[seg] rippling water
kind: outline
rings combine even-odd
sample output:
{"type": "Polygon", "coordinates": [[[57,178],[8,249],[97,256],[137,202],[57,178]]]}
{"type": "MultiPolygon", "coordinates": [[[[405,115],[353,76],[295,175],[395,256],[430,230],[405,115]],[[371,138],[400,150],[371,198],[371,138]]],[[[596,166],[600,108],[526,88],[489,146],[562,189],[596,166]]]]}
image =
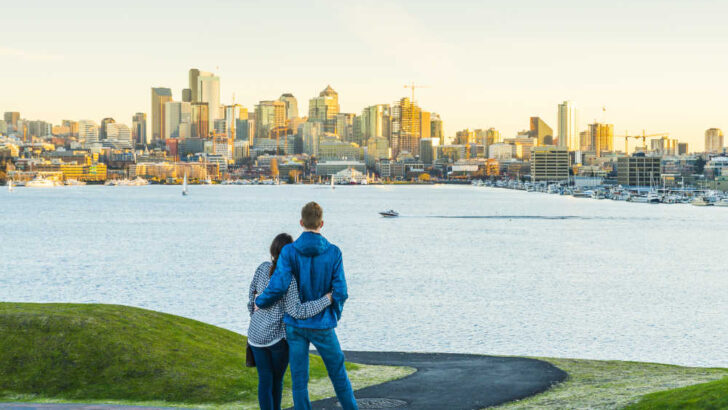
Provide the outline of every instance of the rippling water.
{"type": "Polygon", "coordinates": [[[637,204],[465,186],[383,186],[326,188],[311,186],[191,186],[189,197],[181,197],[179,186],[115,187],[88,186],[50,189],[17,189],[13,194],[0,190],[0,300],[39,302],[94,302],[133,305],[186,316],[245,333],[248,319],[245,309],[247,287],[257,265],[268,258],[267,248],[274,235],[284,231],[297,235],[300,206],[314,199],[325,207],[325,235],[342,248],[350,294],[338,332],[346,349],[457,352],[633,360],[707,366],[728,366],[728,208],[637,204]],[[403,215],[396,219],[382,219],[376,212],[393,207],[403,215]]]}

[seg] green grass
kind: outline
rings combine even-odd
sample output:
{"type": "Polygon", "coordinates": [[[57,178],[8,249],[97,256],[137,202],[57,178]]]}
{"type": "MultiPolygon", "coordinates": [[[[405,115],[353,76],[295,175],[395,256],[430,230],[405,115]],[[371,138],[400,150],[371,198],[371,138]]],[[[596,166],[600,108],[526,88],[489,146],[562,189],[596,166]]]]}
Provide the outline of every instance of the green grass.
{"type": "MultiPolygon", "coordinates": [[[[604,409],[620,409],[637,402],[646,395],[646,399],[651,397],[650,393],[718,380],[728,376],[728,369],[682,367],[678,366],[652,363],[549,358],[537,358],[551,363],[568,373],[567,380],[536,396],[501,406],[508,409],[581,409],[585,408],[604,409]]],[[[728,394],[728,385],[724,381],[722,396],[724,401],[728,394]]],[[[653,402],[647,402],[646,407],[636,407],[641,409],[664,408],[662,407],[651,407],[653,402]]],[[[723,400],[723,408],[728,407],[723,400]]],[[[713,390],[719,394],[719,389],[713,390]]],[[[664,393],[659,393],[654,396],[659,396],[664,393]]]]}
{"type": "Polygon", "coordinates": [[[645,409],[724,409],[728,408],[728,377],[721,380],[659,392],[646,395],[637,403],[626,408],[628,409],[640,410],[645,409]]]}
{"type": "MultiPolygon", "coordinates": [[[[0,401],[47,401],[194,404],[243,407],[257,403],[257,374],[255,369],[244,367],[246,339],[237,333],[187,318],[126,306],[90,304],[56,304],[0,303],[0,401]]],[[[412,370],[400,368],[392,369],[383,368],[373,374],[370,366],[347,364],[351,377],[360,387],[409,374],[412,370]]],[[[329,385],[325,368],[320,358],[311,355],[310,372],[313,390],[318,386],[329,385]]],[[[331,388],[319,387],[320,393],[330,397],[331,388]]]]}

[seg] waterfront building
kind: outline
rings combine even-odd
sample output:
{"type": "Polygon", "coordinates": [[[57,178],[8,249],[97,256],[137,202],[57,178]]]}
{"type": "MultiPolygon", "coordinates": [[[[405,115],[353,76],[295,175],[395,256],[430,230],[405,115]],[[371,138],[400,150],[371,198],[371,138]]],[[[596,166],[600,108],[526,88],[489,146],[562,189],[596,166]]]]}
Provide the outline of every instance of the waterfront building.
{"type": "Polygon", "coordinates": [[[172,94],[171,89],[158,87],[151,89],[151,118],[152,140],[153,142],[163,140],[165,135],[165,114],[164,109],[166,103],[172,101],[172,94]]]}
{"type": "MultiPolygon", "coordinates": [[[[140,177],[152,180],[163,181],[169,178],[180,180],[187,174],[189,180],[196,180],[201,181],[206,179],[210,176],[213,177],[218,175],[219,164],[215,163],[185,162],[168,162],[141,162],[136,164],[133,168],[133,174],[140,177]]],[[[132,173],[131,167],[129,172],[132,173]]]]}
{"type": "Polygon", "coordinates": [[[366,170],[366,164],[360,161],[344,160],[334,160],[332,161],[321,161],[316,164],[316,175],[324,176],[328,175],[332,175],[346,169],[354,169],[365,174],[366,170]]]}
{"type": "Polygon", "coordinates": [[[164,139],[175,138],[189,138],[191,133],[191,103],[170,101],[165,104],[164,108],[165,114],[164,139]]]}
{"type": "Polygon", "coordinates": [[[353,168],[347,168],[340,171],[333,175],[334,183],[337,184],[364,184],[367,182],[367,178],[366,174],[357,170],[353,168]]]}
{"type": "Polygon", "coordinates": [[[147,118],[146,113],[137,112],[139,113],[135,113],[132,119],[132,138],[135,144],[144,145],[148,143],[147,138],[147,118]]]}
{"type": "Polygon", "coordinates": [[[723,152],[724,140],[724,136],[722,130],[718,128],[711,128],[705,131],[705,153],[719,153],[723,152]]]}
{"type": "Polygon", "coordinates": [[[437,148],[440,144],[438,138],[421,138],[420,141],[420,159],[424,164],[428,165],[432,165],[437,159],[437,148]]]}
{"type": "Polygon", "coordinates": [[[532,181],[540,182],[541,181],[551,181],[555,182],[562,181],[566,181],[569,179],[570,159],[567,147],[547,146],[536,146],[532,148],[531,159],[531,173],[532,181]]]}
{"type": "Polygon", "coordinates": [[[580,148],[580,142],[578,136],[578,113],[573,102],[569,101],[564,101],[563,103],[558,105],[558,145],[562,147],[567,147],[569,151],[578,151],[580,148]]]}
{"type": "Polygon", "coordinates": [[[431,138],[437,138],[441,146],[445,144],[443,128],[443,124],[439,114],[435,113],[431,113],[430,118],[430,134],[431,138]]]}
{"type": "Polygon", "coordinates": [[[286,127],[286,107],[284,102],[276,100],[271,100],[269,101],[261,101],[255,107],[256,133],[256,138],[271,138],[274,130],[286,127]]]}
{"type": "Polygon", "coordinates": [[[619,157],[617,161],[617,175],[619,184],[625,186],[646,186],[659,185],[661,178],[661,158],[645,156],[644,153],[637,153],[631,156],[619,157]]]}
{"type": "Polygon", "coordinates": [[[298,110],[297,99],[290,93],[284,93],[279,97],[279,101],[283,102],[285,106],[285,118],[287,122],[293,119],[298,118],[298,110]]]}
{"type": "Polygon", "coordinates": [[[552,145],[554,140],[552,128],[545,123],[540,117],[530,117],[530,123],[529,136],[536,139],[537,146],[552,145]]]}
{"type": "Polygon", "coordinates": [[[329,133],[336,133],[336,117],[340,110],[338,99],[338,93],[329,85],[316,97],[309,100],[309,109],[308,122],[317,122],[323,124],[323,131],[329,133]]]}

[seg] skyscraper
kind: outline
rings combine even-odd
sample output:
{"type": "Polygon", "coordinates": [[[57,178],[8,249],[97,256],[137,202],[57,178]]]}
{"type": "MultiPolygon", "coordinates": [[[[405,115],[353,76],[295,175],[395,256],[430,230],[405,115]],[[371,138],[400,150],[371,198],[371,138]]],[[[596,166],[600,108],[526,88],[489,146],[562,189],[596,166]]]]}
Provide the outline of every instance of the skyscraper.
{"type": "Polygon", "coordinates": [[[419,149],[419,140],[421,133],[420,127],[421,123],[420,119],[421,113],[421,109],[416,104],[411,102],[409,98],[406,97],[401,99],[392,106],[392,136],[391,141],[392,155],[396,158],[401,151],[406,151],[414,155],[418,155],[419,149]]]}
{"type": "Polygon", "coordinates": [[[201,102],[191,102],[191,138],[209,138],[210,133],[209,130],[209,116],[207,103],[201,102]]]}
{"type": "Polygon", "coordinates": [[[558,106],[558,146],[563,147],[567,147],[569,151],[580,151],[580,143],[579,139],[577,111],[572,101],[565,101],[558,106]]]}
{"type": "Polygon", "coordinates": [[[371,138],[376,137],[384,137],[389,140],[391,136],[391,110],[389,104],[379,104],[366,107],[362,112],[362,118],[361,122],[362,126],[362,136],[363,141],[367,141],[371,138]]]}
{"type": "Polygon", "coordinates": [[[144,145],[148,143],[147,138],[147,118],[146,113],[139,113],[135,113],[132,119],[132,138],[135,144],[144,145]]]}
{"type": "Polygon", "coordinates": [[[127,125],[119,123],[108,123],[106,127],[106,136],[108,140],[112,140],[125,146],[129,148],[133,147],[132,131],[127,125]]]}
{"type": "Polygon", "coordinates": [[[164,139],[177,138],[182,139],[191,137],[191,103],[168,101],[165,104],[164,110],[165,114],[165,132],[164,139]]]}
{"type": "Polygon", "coordinates": [[[90,120],[80,120],[78,124],[79,124],[79,139],[83,140],[87,147],[91,145],[99,142],[99,128],[95,122],[90,120]]]}
{"type": "Polygon", "coordinates": [[[351,113],[339,113],[336,117],[336,133],[342,141],[350,142],[354,142],[354,124],[355,114],[351,113]]]}
{"type": "Polygon", "coordinates": [[[338,99],[338,93],[329,85],[316,97],[309,100],[309,111],[308,122],[319,122],[323,124],[323,132],[336,133],[336,116],[339,112],[340,109],[338,99]]]}
{"type": "Polygon", "coordinates": [[[718,153],[722,152],[724,143],[724,136],[722,130],[717,128],[711,128],[705,131],[705,153],[718,153]]]}
{"type": "Polygon", "coordinates": [[[99,140],[103,140],[107,139],[107,133],[106,128],[107,130],[107,125],[110,124],[115,123],[115,119],[108,117],[103,119],[102,119],[99,132],[99,140]]]}
{"type": "Polygon", "coordinates": [[[285,127],[285,103],[281,101],[261,101],[255,107],[256,134],[256,138],[270,138],[271,132],[280,127],[285,127]]]}
{"type": "Polygon", "coordinates": [[[439,114],[435,113],[431,113],[430,126],[430,133],[431,137],[439,140],[439,145],[444,145],[445,143],[444,139],[443,124],[439,114]]]}
{"type": "Polygon", "coordinates": [[[553,145],[553,132],[552,128],[545,123],[540,117],[530,117],[530,129],[529,133],[530,137],[537,139],[537,145],[540,146],[549,145],[553,145]]]}
{"type": "Polygon", "coordinates": [[[218,77],[206,72],[204,76],[202,72],[198,78],[198,100],[195,101],[208,103],[209,125],[211,132],[214,128],[214,121],[222,118],[220,114],[220,81],[218,77]]]}
{"type": "Polygon", "coordinates": [[[8,130],[9,134],[17,131],[18,127],[18,122],[20,118],[20,113],[18,112],[5,112],[4,115],[4,119],[6,123],[8,130]]]}
{"type": "Polygon", "coordinates": [[[152,141],[164,140],[165,131],[165,118],[164,107],[166,103],[172,101],[172,93],[170,88],[151,88],[151,117],[152,141]]]}
{"type": "Polygon", "coordinates": [[[297,99],[290,93],[284,93],[279,97],[279,101],[284,102],[285,106],[286,119],[287,121],[298,117],[298,112],[297,99]]]}
{"type": "Polygon", "coordinates": [[[431,134],[431,112],[421,111],[420,116],[420,138],[430,138],[431,134]]]}
{"type": "MultiPolygon", "coordinates": [[[[595,151],[598,157],[601,156],[602,152],[614,152],[614,124],[592,123],[594,124],[589,124],[589,132],[588,137],[590,140],[588,146],[588,151],[595,151]]],[[[582,148],[584,145],[582,142],[582,148]]]]}

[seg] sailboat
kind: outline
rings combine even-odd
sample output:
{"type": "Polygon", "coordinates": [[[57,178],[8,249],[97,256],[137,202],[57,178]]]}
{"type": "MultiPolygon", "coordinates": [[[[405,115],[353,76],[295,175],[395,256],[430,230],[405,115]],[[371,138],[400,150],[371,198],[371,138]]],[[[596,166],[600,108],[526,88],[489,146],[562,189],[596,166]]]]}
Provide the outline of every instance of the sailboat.
{"type": "Polygon", "coordinates": [[[13,192],[13,184],[11,179],[9,179],[7,184],[8,186],[8,190],[9,192],[13,192]]]}
{"type": "Polygon", "coordinates": [[[334,182],[334,177],[332,174],[331,181],[331,188],[332,190],[335,189],[334,182]]]}
{"type": "Polygon", "coordinates": [[[186,171],[184,177],[183,182],[183,186],[182,195],[184,196],[188,195],[187,182],[187,174],[186,171]]]}

